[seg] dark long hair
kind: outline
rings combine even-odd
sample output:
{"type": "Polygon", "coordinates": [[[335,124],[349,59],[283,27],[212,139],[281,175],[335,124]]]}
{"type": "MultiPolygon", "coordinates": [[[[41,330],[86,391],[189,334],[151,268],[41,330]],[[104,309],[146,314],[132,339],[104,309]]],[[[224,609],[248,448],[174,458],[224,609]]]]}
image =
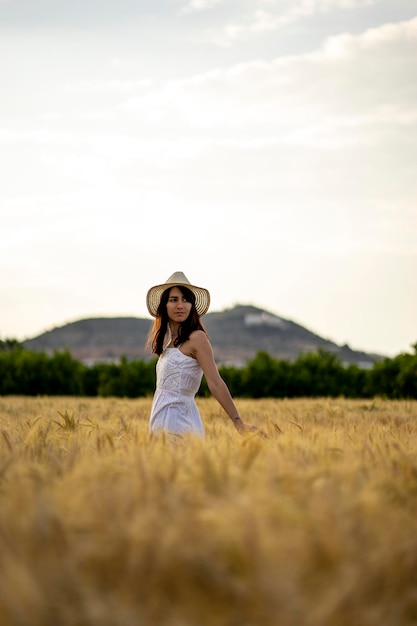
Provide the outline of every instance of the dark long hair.
{"type": "MultiPolygon", "coordinates": [[[[151,349],[152,353],[157,355],[161,355],[163,351],[163,343],[168,327],[169,320],[167,310],[167,305],[170,292],[173,287],[169,287],[162,293],[156,316],[153,325],[150,330],[146,344],[147,347],[151,349]]],[[[193,291],[184,286],[176,285],[183,295],[192,306],[188,317],[179,327],[178,335],[174,342],[174,346],[178,347],[189,339],[191,333],[196,330],[206,331],[201,321],[195,305],[195,296],[193,291]]]]}

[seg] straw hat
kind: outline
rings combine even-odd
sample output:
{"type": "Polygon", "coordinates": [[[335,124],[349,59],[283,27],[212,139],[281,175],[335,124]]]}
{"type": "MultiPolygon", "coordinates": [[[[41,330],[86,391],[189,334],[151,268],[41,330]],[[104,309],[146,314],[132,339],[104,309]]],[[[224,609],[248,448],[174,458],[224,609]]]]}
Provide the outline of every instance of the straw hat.
{"type": "Polygon", "coordinates": [[[210,303],[210,294],[206,289],[192,285],[183,272],[177,272],[173,273],[164,284],[157,285],[149,289],[146,298],[146,302],[149,313],[155,318],[162,294],[167,288],[177,286],[183,286],[188,288],[194,293],[196,300],[195,304],[197,312],[200,316],[204,315],[208,310],[210,303]]]}

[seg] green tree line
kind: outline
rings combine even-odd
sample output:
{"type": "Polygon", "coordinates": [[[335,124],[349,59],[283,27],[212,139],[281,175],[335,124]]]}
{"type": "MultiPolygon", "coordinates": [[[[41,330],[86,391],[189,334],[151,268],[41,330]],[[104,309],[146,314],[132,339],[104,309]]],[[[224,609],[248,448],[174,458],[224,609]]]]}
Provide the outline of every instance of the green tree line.
{"type": "MultiPolygon", "coordinates": [[[[294,361],[281,360],[271,357],[267,352],[260,352],[243,367],[231,366],[220,366],[220,373],[234,397],[260,398],[331,397],[367,398],[381,396],[392,399],[410,398],[417,399],[417,344],[414,344],[414,353],[402,353],[396,357],[383,359],[367,370],[354,365],[344,366],[336,355],[321,350],[315,353],[302,354],[294,361]]],[[[51,356],[26,350],[15,340],[0,341],[0,395],[56,395],[136,397],[152,395],[155,385],[155,360],[128,360],[124,358],[117,364],[98,363],[90,367],[73,358],[69,352],[56,352],[51,356]]],[[[204,378],[198,395],[205,396],[210,395],[204,378]]]]}
{"type": "MultiPolygon", "coordinates": [[[[301,355],[294,361],[275,359],[266,352],[260,352],[243,367],[231,366],[221,366],[219,370],[234,397],[263,398],[329,397],[366,398],[381,396],[388,398],[417,398],[417,343],[413,354],[403,353],[393,358],[387,358],[374,364],[373,368],[367,370],[354,365],[344,366],[336,355],[321,350],[301,355]]],[[[57,395],[138,397],[152,394],[155,386],[155,360],[128,360],[124,358],[117,364],[98,363],[90,367],[73,358],[69,352],[55,352],[51,357],[43,352],[33,352],[23,349],[17,341],[9,340],[0,342],[0,395],[57,395]]],[[[198,394],[203,396],[210,395],[204,379],[198,394]]]]}

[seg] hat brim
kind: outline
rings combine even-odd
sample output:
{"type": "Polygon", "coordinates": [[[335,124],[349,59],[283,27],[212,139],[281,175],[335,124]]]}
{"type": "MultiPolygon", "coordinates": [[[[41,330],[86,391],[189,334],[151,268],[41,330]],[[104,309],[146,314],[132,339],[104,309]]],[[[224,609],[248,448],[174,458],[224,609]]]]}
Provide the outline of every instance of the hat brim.
{"type": "Polygon", "coordinates": [[[156,317],[162,294],[167,289],[177,286],[181,287],[182,286],[191,290],[195,296],[195,304],[198,315],[203,316],[208,311],[210,304],[210,295],[208,290],[200,287],[197,287],[188,283],[174,282],[170,283],[165,283],[152,287],[148,292],[146,298],[146,302],[148,310],[152,317],[156,317]]]}

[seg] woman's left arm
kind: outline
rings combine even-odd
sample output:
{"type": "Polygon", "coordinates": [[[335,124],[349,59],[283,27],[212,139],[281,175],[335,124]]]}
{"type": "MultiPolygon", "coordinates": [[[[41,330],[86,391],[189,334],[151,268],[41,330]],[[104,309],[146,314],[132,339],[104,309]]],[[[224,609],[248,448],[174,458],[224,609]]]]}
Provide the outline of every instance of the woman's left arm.
{"type": "Polygon", "coordinates": [[[255,426],[251,426],[244,423],[240,417],[238,411],[228,388],[226,384],[220,375],[216,364],[214,358],[212,347],[208,338],[204,331],[199,330],[193,332],[190,337],[190,346],[193,356],[195,357],[203,371],[209,390],[225,411],[232,421],[235,427],[239,432],[252,431],[258,430],[255,426]]]}

